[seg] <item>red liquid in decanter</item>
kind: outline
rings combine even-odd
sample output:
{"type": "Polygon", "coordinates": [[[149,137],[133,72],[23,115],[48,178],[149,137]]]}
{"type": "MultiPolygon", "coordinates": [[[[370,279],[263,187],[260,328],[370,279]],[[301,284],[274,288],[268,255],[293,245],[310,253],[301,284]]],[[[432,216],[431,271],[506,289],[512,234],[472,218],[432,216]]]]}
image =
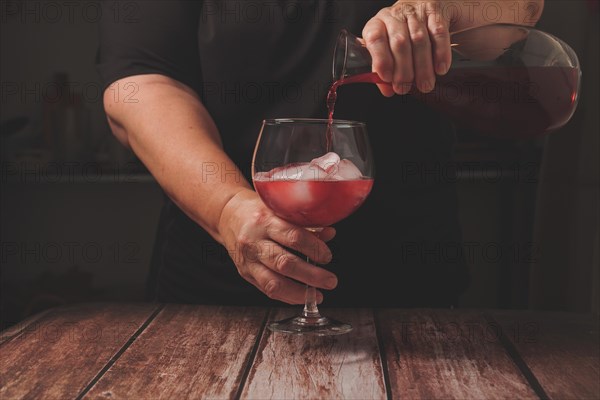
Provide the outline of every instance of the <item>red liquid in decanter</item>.
{"type": "MultiPolygon", "coordinates": [[[[457,124],[483,134],[502,137],[521,138],[529,138],[543,135],[565,124],[573,114],[577,97],[578,69],[570,67],[554,67],[488,67],[452,68],[445,76],[438,76],[434,90],[429,93],[421,93],[413,87],[409,93],[435,109],[445,114],[457,124]]],[[[337,91],[340,86],[353,83],[384,83],[376,73],[366,73],[350,77],[334,82],[329,91],[327,100],[330,122],[332,121],[337,91]]],[[[329,144],[331,140],[331,129],[328,129],[327,139],[329,144]]]]}

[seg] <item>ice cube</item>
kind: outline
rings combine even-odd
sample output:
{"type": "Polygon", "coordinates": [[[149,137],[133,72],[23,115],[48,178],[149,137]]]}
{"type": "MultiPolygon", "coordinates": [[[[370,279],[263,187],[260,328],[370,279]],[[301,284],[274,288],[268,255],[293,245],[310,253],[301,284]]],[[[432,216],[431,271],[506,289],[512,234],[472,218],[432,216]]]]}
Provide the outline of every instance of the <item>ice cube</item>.
{"type": "Polygon", "coordinates": [[[286,181],[293,180],[300,180],[305,170],[309,168],[309,163],[296,163],[294,164],[290,164],[283,167],[279,167],[274,169],[269,172],[270,176],[270,180],[286,181]]]}
{"type": "Polygon", "coordinates": [[[306,181],[298,181],[293,183],[289,189],[289,194],[290,203],[300,207],[306,207],[314,201],[314,197],[312,191],[311,183],[306,181]]]}
{"type": "Polygon", "coordinates": [[[339,162],[338,167],[336,172],[332,178],[336,180],[352,180],[361,179],[363,175],[359,169],[348,159],[344,159],[339,162]]]}
{"type": "Polygon", "coordinates": [[[337,166],[340,161],[340,157],[334,152],[330,152],[318,158],[313,159],[310,163],[312,165],[317,165],[327,173],[330,174],[336,172],[337,166]]]}
{"type": "Polygon", "coordinates": [[[319,166],[311,163],[303,172],[300,180],[305,181],[317,181],[328,180],[330,176],[328,172],[319,166]]]}
{"type": "Polygon", "coordinates": [[[271,173],[269,172],[258,172],[254,174],[253,179],[253,180],[258,181],[269,181],[271,178],[271,173]]]}

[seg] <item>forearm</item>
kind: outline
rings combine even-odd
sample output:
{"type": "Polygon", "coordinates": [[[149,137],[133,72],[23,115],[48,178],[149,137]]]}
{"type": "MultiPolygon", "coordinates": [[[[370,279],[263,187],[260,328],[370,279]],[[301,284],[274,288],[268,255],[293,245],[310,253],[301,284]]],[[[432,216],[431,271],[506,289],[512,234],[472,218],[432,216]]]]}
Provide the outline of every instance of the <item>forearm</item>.
{"type": "Polygon", "coordinates": [[[241,191],[251,188],[233,162],[223,151],[218,131],[212,119],[195,94],[188,88],[168,78],[158,75],[144,75],[126,78],[127,82],[133,82],[138,85],[137,103],[126,103],[105,95],[105,106],[111,127],[121,142],[127,143],[146,166],[172,200],[191,218],[205,229],[217,240],[222,243],[222,239],[218,228],[221,213],[228,201],[241,191]]]}

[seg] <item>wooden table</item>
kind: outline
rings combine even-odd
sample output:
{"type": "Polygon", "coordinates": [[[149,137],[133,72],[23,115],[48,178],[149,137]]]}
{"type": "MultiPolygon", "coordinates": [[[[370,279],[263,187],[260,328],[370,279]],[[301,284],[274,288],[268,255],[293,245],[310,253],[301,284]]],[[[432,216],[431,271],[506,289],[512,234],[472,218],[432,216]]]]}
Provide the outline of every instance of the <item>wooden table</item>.
{"type": "Polygon", "coordinates": [[[368,399],[393,398],[553,398],[557,399],[600,398],[599,338],[598,317],[572,314],[465,310],[325,309],[323,313],[352,323],[355,329],[349,334],[336,337],[305,337],[275,334],[265,328],[267,321],[296,313],[295,309],[242,308],[151,304],[86,304],[49,310],[3,332],[0,338],[0,399],[23,398],[211,398],[275,399],[328,398],[368,399]]]}

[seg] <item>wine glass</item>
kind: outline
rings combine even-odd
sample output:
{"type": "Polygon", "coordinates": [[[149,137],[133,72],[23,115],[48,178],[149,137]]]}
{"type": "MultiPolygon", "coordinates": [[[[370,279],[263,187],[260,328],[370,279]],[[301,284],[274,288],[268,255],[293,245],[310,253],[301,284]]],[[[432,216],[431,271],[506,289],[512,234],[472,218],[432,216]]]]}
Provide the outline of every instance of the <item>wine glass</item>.
{"type": "MultiPolygon", "coordinates": [[[[452,62],[447,75],[437,77],[436,86],[432,94],[426,95],[413,88],[409,92],[430,106],[445,114],[460,125],[478,132],[500,137],[529,138],[549,133],[565,125],[572,117],[577,107],[581,76],[581,68],[576,54],[569,45],[555,36],[531,27],[509,24],[491,24],[467,29],[451,33],[452,62]]],[[[337,40],[333,58],[333,70],[334,86],[359,82],[386,84],[377,74],[372,73],[372,58],[363,40],[343,29],[337,40]]]]}
{"type": "MultiPolygon", "coordinates": [[[[374,164],[365,124],[355,121],[307,119],[274,119],[264,120],[254,153],[252,167],[252,176],[255,189],[263,201],[277,216],[315,233],[347,217],[360,207],[370,193],[374,180],[374,164]]],[[[345,334],[352,329],[352,325],[320,315],[316,301],[316,288],[307,285],[304,308],[301,315],[272,323],[268,326],[272,331],[299,334],[310,334],[322,336],[345,334]]]]}

